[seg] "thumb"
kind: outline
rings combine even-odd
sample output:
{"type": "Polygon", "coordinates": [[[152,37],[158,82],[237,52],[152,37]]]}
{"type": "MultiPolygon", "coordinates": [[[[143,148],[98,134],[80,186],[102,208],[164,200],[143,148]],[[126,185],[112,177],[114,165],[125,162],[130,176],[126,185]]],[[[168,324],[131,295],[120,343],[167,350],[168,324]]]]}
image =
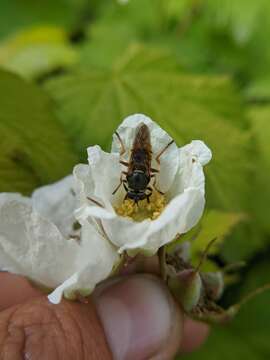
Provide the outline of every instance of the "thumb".
{"type": "Polygon", "coordinates": [[[185,318],[183,335],[183,317],[181,312],[164,285],[159,279],[149,275],[134,275],[111,280],[102,284],[95,292],[93,297],[96,307],[90,299],[89,304],[82,304],[63,300],[59,305],[50,304],[47,299],[39,290],[35,289],[23,278],[6,273],[0,273],[0,321],[0,358],[7,359],[21,358],[21,354],[27,358],[43,360],[48,359],[76,359],[80,360],[89,359],[112,359],[112,353],[115,360],[129,359],[160,359],[164,360],[172,358],[179,348],[182,339],[180,349],[185,352],[189,352],[199,347],[204,341],[210,329],[205,325],[185,318]]]}
{"type": "MultiPolygon", "coordinates": [[[[96,290],[93,298],[96,306],[93,305],[92,301],[88,304],[64,301],[57,305],[50,304],[47,299],[36,291],[33,298],[33,291],[27,283],[22,283],[23,279],[11,276],[6,279],[14,285],[18,281],[25,290],[24,302],[11,306],[19,300],[19,294],[10,293],[11,302],[9,307],[0,312],[0,359],[18,359],[22,357],[43,360],[65,359],[92,360],[97,359],[108,360],[112,358],[119,360],[171,359],[178,349],[182,335],[182,315],[164,285],[155,277],[148,275],[133,275],[114,280],[102,285],[96,290]]],[[[11,288],[6,283],[6,291],[11,288]]]]}
{"type": "Polygon", "coordinates": [[[112,280],[106,284],[101,286],[95,293],[94,298],[99,316],[101,320],[114,359],[121,360],[168,359],[172,359],[179,349],[183,332],[183,315],[166,288],[158,278],[150,275],[134,275],[112,280]]]}

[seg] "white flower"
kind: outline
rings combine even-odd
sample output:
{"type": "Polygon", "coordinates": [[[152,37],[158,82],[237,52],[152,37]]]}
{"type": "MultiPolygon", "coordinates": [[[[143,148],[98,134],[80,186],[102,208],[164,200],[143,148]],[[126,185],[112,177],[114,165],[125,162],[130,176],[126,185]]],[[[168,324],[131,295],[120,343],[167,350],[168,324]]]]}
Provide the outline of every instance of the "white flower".
{"type": "Polygon", "coordinates": [[[144,199],[144,204],[139,206],[139,210],[129,208],[131,202],[123,202],[126,192],[122,185],[116,195],[111,195],[119,184],[121,172],[127,170],[125,166],[119,163],[121,146],[118,138],[114,135],[111,153],[103,152],[99,146],[88,147],[88,157],[89,165],[77,165],[74,170],[74,175],[79,196],[80,208],[74,213],[79,221],[86,221],[90,224],[94,221],[99,221],[111,242],[119,248],[119,253],[126,250],[131,255],[139,251],[149,254],[155,254],[160,247],[174,239],[176,235],[184,233],[191,229],[197,223],[201,216],[205,205],[205,182],[203,167],[211,158],[211,152],[203,142],[196,140],[185,146],[178,149],[175,143],[171,144],[160,157],[160,167],[154,158],[173,140],[170,136],[148,117],[140,114],[136,114],[126,118],[117,130],[126,150],[121,159],[128,162],[134,139],[138,126],[144,123],[150,130],[152,149],[152,167],[160,170],[157,175],[156,187],[166,194],[162,197],[157,191],[150,198],[150,206],[144,199]],[[139,221],[134,221],[136,212],[146,213],[152,207],[152,216],[145,216],[139,221]],[[119,215],[128,215],[129,210],[132,214],[128,217],[119,215]]]}
{"type": "Polygon", "coordinates": [[[108,277],[119,258],[114,248],[106,239],[102,233],[97,231],[96,227],[88,222],[82,222],[80,233],[80,241],[75,240],[78,233],[73,228],[74,221],[73,213],[75,206],[75,196],[73,192],[73,177],[69,176],[58,183],[40,188],[33,193],[32,198],[28,198],[16,193],[0,193],[0,269],[25,276],[40,285],[49,289],[55,289],[49,298],[52,303],[59,303],[64,293],[66,297],[73,298],[76,292],[87,295],[91,292],[97,283],[108,277]]]}

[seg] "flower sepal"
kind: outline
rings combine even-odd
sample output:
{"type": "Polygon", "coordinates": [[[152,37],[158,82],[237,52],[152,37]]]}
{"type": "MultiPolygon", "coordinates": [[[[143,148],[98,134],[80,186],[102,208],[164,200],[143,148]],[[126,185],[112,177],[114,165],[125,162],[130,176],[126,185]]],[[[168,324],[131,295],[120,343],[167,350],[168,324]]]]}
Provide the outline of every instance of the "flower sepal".
{"type": "MultiPolygon", "coordinates": [[[[196,320],[205,322],[211,324],[224,324],[232,320],[237,314],[245,303],[252,299],[256,296],[270,289],[270,284],[267,284],[251,292],[237,303],[232,305],[226,309],[223,308],[217,303],[223,294],[224,288],[226,268],[220,270],[215,272],[204,272],[200,270],[207,255],[209,249],[215,240],[213,240],[207,246],[200,262],[195,268],[186,257],[186,252],[181,250],[181,246],[174,251],[167,252],[164,257],[165,261],[161,266],[163,270],[163,277],[167,284],[172,294],[181,305],[185,313],[190,317],[196,320]]],[[[186,247],[186,243],[182,243],[183,249],[186,247]]],[[[233,269],[232,265],[229,269],[233,269]]]]}

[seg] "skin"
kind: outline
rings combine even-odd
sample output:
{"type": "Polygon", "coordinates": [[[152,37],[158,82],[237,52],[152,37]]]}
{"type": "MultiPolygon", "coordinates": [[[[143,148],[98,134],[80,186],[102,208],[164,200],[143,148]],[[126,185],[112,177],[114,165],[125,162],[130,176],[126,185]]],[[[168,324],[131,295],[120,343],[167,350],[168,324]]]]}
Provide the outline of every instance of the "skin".
{"type": "MultiPolygon", "coordinates": [[[[76,302],[63,301],[58,305],[53,305],[49,303],[45,295],[39,290],[35,288],[24,278],[6,273],[0,273],[1,294],[0,305],[0,360],[40,359],[60,360],[113,359],[112,351],[107,340],[102,322],[104,319],[98,315],[99,310],[104,304],[103,300],[108,294],[118,296],[123,289],[126,305],[132,307],[135,301],[134,296],[128,297],[126,289],[133,286],[141,281],[141,277],[150,277],[147,275],[125,276],[106,288],[106,284],[101,286],[87,304],[76,302]]],[[[145,358],[149,359],[172,359],[177,351],[189,352],[198,348],[204,341],[208,333],[208,327],[204,325],[185,318],[180,308],[169,295],[169,301],[174,309],[174,321],[170,330],[170,337],[164,343],[156,344],[157,350],[145,358]]],[[[163,287],[158,278],[151,276],[148,280],[155,282],[157,286],[163,287]]],[[[144,360],[144,356],[135,352],[131,358],[144,360]]],[[[141,320],[142,325],[144,320],[142,313],[141,320]]]]}

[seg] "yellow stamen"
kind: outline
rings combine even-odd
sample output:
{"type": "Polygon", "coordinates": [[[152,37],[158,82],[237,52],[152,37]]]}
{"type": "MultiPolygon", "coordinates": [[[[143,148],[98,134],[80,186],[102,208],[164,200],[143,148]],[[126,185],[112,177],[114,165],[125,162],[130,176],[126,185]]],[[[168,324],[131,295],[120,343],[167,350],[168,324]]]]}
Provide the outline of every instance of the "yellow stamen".
{"type": "Polygon", "coordinates": [[[147,199],[140,201],[137,205],[132,199],[127,199],[123,201],[120,205],[115,207],[116,213],[121,216],[133,219],[135,221],[142,221],[148,218],[154,220],[159,217],[166,205],[166,201],[165,196],[155,191],[154,191],[149,199],[150,201],[148,204],[147,199]]]}

